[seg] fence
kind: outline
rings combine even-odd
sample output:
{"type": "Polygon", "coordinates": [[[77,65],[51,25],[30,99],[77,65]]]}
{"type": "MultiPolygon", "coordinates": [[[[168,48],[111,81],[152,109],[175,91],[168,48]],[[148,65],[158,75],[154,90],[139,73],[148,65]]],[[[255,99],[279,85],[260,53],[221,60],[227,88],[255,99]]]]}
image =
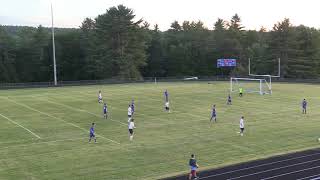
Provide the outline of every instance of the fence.
{"type": "MultiPolygon", "coordinates": [[[[58,87],[69,86],[95,85],[112,84],[134,83],[159,82],[183,82],[206,81],[229,81],[231,77],[227,76],[196,76],[198,77],[192,76],[179,76],[175,77],[144,77],[144,78],[140,80],[132,79],[125,79],[113,78],[101,80],[91,80],[69,81],[59,81],[58,83],[58,87]]],[[[28,88],[51,87],[56,87],[53,82],[29,82],[25,83],[0,83],[0,89],[7,89],[28,88]]],[[[275,82],[298,83],[320,83],[320,79],[293,79],[285,78],[279,79],[276,78],[271,81],[275,82]]]]}

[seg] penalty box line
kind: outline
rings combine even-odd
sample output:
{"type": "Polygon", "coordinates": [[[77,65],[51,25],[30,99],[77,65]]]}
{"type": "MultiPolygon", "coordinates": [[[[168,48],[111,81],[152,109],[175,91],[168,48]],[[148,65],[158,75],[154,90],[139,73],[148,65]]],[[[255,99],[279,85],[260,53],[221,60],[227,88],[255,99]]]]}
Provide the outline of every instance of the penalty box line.
{"type": "Polygon", "coordinates": [[[39,139],[41,139],[41,137],[27,128],[23,126],[17,122],[11,119],[0,113],[0,116],[6,119],[12,123],[22,128],[34,136],[39,139]]]}
{"type": "MultiPolygon", "coordinates": [[[[52,118],[66,123],[72,126],[82,130],[86,132],[88,132],[88,131],[81,127],[73,123],[67,121],[61,118],[56,117],[47,113],[40,111],[25,104],[17,102],[11,99],[10,100],[7,96],[7,100],[12,102],[18,105],[22,106],[31,110],[47,116],[52,118]]],[[[110,139],[98,134],[96,134],[98,138],[99,137],[100,137],[116,144],[119,144],[120,146],[120,142],[118,142],[114,140],[110,139]]]]}

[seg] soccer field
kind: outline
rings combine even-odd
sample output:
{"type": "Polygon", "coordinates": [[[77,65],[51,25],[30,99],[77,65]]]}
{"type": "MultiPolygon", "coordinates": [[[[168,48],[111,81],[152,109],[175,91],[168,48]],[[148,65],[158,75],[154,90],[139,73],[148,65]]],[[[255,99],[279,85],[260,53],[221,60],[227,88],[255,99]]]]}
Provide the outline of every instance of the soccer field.
{"type": "Polygon", "coordinates": [[[0,179],[113,179],[155,179],[188,172],[188,160],[191,153],[196,154],[200,169],[212,168],[287,152],[315,147],[319,147],[320,111],[320,85],[273,83],[273,95],[246,94],[241,98],[233,94],[233,103],[230,107],[226,105],[229,83],[225,82],[197,82],[183,83],[159,83],[155,85],[150,83],[52,88],[5,90],[0,90],[0,179]],[[134,139],[131,143],[128,136],[127,117],[127,108],[133,98],[136,105],[135,122],[136,126],[134,139]],[[102,119],[102,104],[97,103],[97,94],[100,89],[104,99],[108,104],[110,115],[108,120],[102,119]],[[96,123],[97,143],[88,143],[89,129],[92,122],[96,123]],[[163,91],[168,88],[171,112],[167,114],[164,110],[164,102],[163,91]],[[217,123],[209,123],[211,106],[216,103],[217,115],[217,123]],[[239,120],[242,114],[245,118],[245,133],[243,137],[239,137],[239,120]],[[304,97],[308,102],[308,115],[303,115],[301,111],[301,102],[304,97]]]}

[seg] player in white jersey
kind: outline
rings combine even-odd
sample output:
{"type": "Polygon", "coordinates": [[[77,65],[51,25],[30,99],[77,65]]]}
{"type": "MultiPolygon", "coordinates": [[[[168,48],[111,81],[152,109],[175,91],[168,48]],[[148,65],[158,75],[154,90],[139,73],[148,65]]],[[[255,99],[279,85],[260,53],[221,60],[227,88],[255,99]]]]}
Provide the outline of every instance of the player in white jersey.
{"type": "Polygon", "coordinates": [[[242,116],[240,120],[240,135],[243,136],[244,128],[244,117],[242,116]]]}
{"type": "Polygon", "coordinates": [[[98,96],[98,102],[101,103],[103,102],[102,95],[101,91],[99,91],[98,96]]]}
{"type": "Polygon", "coordinates": [[[129,103],[128,112],[128,120],[129,124],[132,118],[132,108],[130,104],[129,103]]]}
{"type": "Polygon", "coordinates": [[[134,123],[134,119],[131,119],[128,126],[129,134],[129,138],[131,142],[133,139],[133,133],[134,135],[133,129],[136,128],[134,123]]]}
{"type": "Polygon", "coordinates": [[[165,101],[165,110],[170,113],[169,102],[168,100],[166,103],[165,101]]]}

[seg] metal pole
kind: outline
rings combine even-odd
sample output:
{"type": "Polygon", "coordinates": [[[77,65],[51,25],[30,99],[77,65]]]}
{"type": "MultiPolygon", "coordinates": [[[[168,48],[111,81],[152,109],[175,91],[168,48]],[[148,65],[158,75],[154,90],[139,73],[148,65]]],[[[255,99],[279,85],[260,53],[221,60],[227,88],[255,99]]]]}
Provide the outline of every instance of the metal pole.
{"type": "Polygon", "coordinates": [[[278,74],[279,78],[281,74],[280,72],[281,70],[280,65],[281,67],[280,58],[278,58],[278,59],[278,74]]]}
{"type": "Polygon", "coordinates": [[[249,75],[251,75],[250,66],[250,57],[249,59],[249,66],[248,64],[249,68],[248,66],[249,71],[249,75]]]}
{"type": "Polygon", "coordinates": [[[52,4],[51,2],[51,7],[52,23],[52,38],[53,54],[53,60],[54,76],[54,85],[57,86],[57,80],[56,67],[56,63],[55,50],[55,46],[54,31],[54,26],[53,13],[53,9],[52,4]]]}

